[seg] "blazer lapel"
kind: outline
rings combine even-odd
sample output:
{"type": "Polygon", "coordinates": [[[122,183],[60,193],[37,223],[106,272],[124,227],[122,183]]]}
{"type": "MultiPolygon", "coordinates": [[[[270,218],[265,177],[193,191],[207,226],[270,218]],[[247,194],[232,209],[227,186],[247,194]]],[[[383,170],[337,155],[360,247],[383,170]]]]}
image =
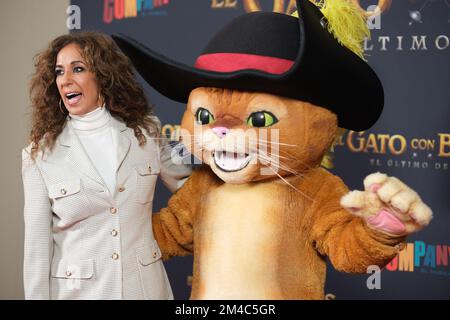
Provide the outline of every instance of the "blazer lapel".
{"type": "Polygon", "coordinates": [[[76,170],[88,178],[106,188],[106,186],[99,174],[95,168],[91,160],[87,154],[79,139],[70,124],[70,120],[68,120],[64,129],[62,133],[61,132],[60,144],[64,146],[69,147],[69,150],[66,157],[66,161],[76,170]]]}
{"type": "Polygon", "coordinates": [[[129,154],[131,146],[131,142],[127,134],[128,129],[125,124],[119,121],[112,117],[113,135],[114,143],[117,147],[117,185],[121,186],[130,173],[129,165],[125,159],[129,154]]]}
{"type": "MultiPolygon", "coordinates": [[[[69,120],[60,136],[60,143],[61,145],[69,148],[66,158],[70,165],[85,176],[106,188],[106,185],[93,164],[72,127],[69,120]]],[[[125,180],[129,175],[131,171],[129,165],[125,159],[129,154],[131,146],[131,142],[127,134],[128,129],[125,124],[117,120],[113,116],[112,120],[113,132],[113,144],[117,147],[116,170],[117,184],[118,186],[122,185],[125,180]]],[[[114,194],[114,190],[110,192],[114,194]]]]}
{"type": "Polygon", "coordinates": [[[125,124],[119,121],[114,118],[112,118],[113,135],[114,143],[117,147],[117,169],[118,171],[122,164],[130,149],[131,143],[130,139],[126,135],[127,128],[125,124]]]}

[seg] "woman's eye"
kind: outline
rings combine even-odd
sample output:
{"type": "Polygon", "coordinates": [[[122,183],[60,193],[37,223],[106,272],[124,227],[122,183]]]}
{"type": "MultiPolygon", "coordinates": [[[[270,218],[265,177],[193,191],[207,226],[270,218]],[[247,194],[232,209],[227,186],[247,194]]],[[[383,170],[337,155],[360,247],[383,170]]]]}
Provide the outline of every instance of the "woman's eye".
{"type": "Polygon", "coordinates": [[[264,111],[259,111],[261,112],[255,112],[250,115],[247,121],[247,125],[254,127],[267,127],[272,125],[278,122],[278,120],[272,113],[264,111]]]}
{"type": "Polygon", "coordinates": [[[77,73],[84,71],[84,68],[80,67],[76,67],[72,70],[77,73]]]}
{"type": "Polygon", "coordinates": [[[63,74],[63,70],[61,69],[57,69],[56,68],[55,73],[56,76],[61,75],[63,74]]]}
{"type": "Polygon", "coordinates": [[[202,125],[210,124],[210,123],[214,122],[214,118],[212,114],[206,109],[202,108],[199,108],[196,112],[195,117],[197,122],[202,125]]]}

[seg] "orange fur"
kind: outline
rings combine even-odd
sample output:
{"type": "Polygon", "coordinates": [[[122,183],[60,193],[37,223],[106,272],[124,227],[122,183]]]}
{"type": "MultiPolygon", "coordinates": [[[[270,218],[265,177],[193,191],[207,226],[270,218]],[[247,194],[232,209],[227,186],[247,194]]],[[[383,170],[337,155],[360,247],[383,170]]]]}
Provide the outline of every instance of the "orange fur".
{"type": "MultiPolygon", "coordinates": [[[[194,114],[197,107],[206,107],[214,114],[215,122],[207,127],[227,124],[231,129],[249,130],[245,120],[250,113],[262,108],[272,112],[280,120],[270,129],[279,129],[279,154],[285,157],[279,172],[284,181],[276,175],[261,175],[260,170],[264,165],[260,163],[253,164],[240,171],[228,173],[219,170],[214,164],[208,150],[197,151],[196,156],[204,158],[205,166],[194,172],[185,185],[172,196],[167,207],[153,217],[154,233],[166,259],[178,255],[194,254],[194,273],[191,299],[323,299],[326,265],[324,257],[328,256],[336,270],[354,273],[365,272],[369,265],[385,266],[398,252],[404,237],[395,237],[370,229],[362,219],[352,215],[340,206],[340,200],[349,190],[339,178],[319,167],[321,159],[332,143],[337,129],[336,116],[330,111],[308,103],[261,93],[241,92],[221,89],[199,88],[192,92],[182,124],[193,135],[195,127],[194,114]]],[[[188,145],[192,144],[191,136],[184,134],[183,141],[188,145]]]]}

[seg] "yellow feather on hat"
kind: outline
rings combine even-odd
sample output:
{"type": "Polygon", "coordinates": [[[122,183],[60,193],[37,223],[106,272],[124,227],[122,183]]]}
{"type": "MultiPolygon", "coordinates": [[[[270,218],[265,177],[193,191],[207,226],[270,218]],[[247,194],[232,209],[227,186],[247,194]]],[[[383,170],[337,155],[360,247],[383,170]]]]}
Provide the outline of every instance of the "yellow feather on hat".
{"type": "MultiPolygon", "coordinates": [[[[363,44],[366,37],[370,39],[370,33],[364,13],[352,2],[348,0],[309,0],[318,7],[327,20],[328,31],[342,44],[364,60],[364,51],[363,44]]],[[[334,147],[335,143],[334,142],[330,149],[321,161],[321,166],[331,170],[334,167],[333,160],[334,147]]],[[[347,130],[339,127],[336,134],[336,142],[340,137],[344,135],[347,130]]],[[[297,17],[298,17],[298,12],[296,11],[291,15],[297,17]]]]}
{"type": "MultiPolygon", "coordinates": [[[[328,30],[339,42],[364,60],[364,52],[363,45],[365,37],[370,38],[370,33],[364,13],[352,2],[348,0],[309,0],[318,7],[327,20],[328,30]]],[[[296,11],[291,15],[297,17],[298,17],[298,12],[296,11]]]]}

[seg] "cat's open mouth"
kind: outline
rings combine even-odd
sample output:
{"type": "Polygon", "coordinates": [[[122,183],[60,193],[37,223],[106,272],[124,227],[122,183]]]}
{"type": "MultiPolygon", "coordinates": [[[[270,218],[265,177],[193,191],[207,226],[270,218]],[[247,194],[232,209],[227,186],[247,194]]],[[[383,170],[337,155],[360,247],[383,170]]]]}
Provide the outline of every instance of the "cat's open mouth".
{"type": "Polygon", "coordinates": [[[251,159],[251,155],[244,153],[237,153],[225,151],[213,151],[212,156],[217,167],[223,171],[228,172],[232,172],[241,170],[246,167],[249,163],[251,159]]]}

